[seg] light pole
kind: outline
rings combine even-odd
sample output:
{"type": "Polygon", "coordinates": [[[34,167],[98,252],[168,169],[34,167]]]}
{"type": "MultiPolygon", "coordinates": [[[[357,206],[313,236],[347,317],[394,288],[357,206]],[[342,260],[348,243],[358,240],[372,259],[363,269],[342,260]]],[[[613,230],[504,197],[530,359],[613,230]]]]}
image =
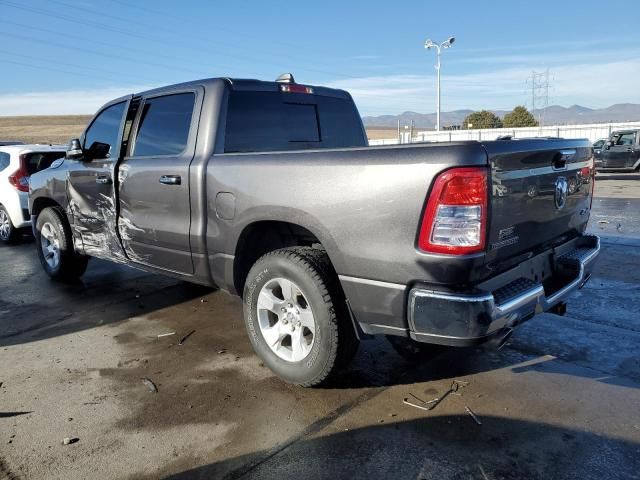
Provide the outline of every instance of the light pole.
{"type": "Polygon", "coordinates": [[[446,49],[451,47],[455,41],[455,37],[451,36],[445,41],[440,43],[434,42],[430,39],[426,40],[424,46],[427,49],[435,48],[437,53],[437,62],[435,67],[437,72],[437,109],[436,130],[440,132],[440,109],[441,111],[440,104],[441,97],[440,90],[440,72],[441,64],[440,57],[442,49],[446,49]]]}

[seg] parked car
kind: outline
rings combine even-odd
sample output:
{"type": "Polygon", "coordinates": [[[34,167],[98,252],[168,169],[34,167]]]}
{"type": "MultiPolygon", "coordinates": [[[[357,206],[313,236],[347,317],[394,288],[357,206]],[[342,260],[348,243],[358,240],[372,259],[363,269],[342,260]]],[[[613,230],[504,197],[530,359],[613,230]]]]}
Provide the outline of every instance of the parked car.
{"type": "Polygon", "coordinates": [[[101,108],[80,138],[71,142],[65,161],[31,177],[30,205],[39,257],[46,273],[55,278],[76,277],[85,271],[89,255],[206,285],[214,285],[243,298],[245,323],[251,343],[266,365],[286,381],[307,386],[323,383],[355,354],[359,339],[372,334],[387,334],[397,350],[409,356],[433,352],[434,345],[465,346],[506,340],[515,326],[544,310],[562,313],[567,296],[586,283],[599,250],[599,238],[585,234],[592,199],[593,171],[591,144],[586,140],[544,139],[457,142],[368,147],[362,121],[350,95],[344,91],[295,83],[290,75],[273,82],[217,78],[174,85],[116,99],[101,108]]]}
{"type": "Polygon", "coordinates": [[[16,142],[9,145],[0,145],[0,241],[7,243],[13,241],[20,235],[22,230],[30,229],[31,225],[28,207],[29,178],[34,173],[50,166],[52,162],[65,156],[66,146],[36,145],[26,145],[16,142]]]}
{"type": "Polygon", "coordinates": [[[599,160],[601,157],[601,153],[604,146],[607,141],[607,139],[603,138],[599,139],[593,143],[594,159],[599,160]]]}
{"type": "Polygon", "coordinates": [[[601,151],[600,155],[596,157],[596,167],[598,171],[616,170],[617,171],[638,171],[640,168],[640,135],[638,135],[639,130],[626,130],[613,132],[601,151]]]}

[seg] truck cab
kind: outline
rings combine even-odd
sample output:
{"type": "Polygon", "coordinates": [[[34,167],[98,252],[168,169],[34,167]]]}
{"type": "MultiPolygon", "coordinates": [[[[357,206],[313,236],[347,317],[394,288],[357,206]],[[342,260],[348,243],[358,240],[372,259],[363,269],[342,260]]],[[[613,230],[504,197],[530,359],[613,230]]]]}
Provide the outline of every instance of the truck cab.
{"type": "Polygon", "coordinates": [[[614,131],[608,140],[603,146],[599,155],[596,156],[596,166],[599,171],[613,170],[636,171],[640,168],[640,129],[614,131]]]}

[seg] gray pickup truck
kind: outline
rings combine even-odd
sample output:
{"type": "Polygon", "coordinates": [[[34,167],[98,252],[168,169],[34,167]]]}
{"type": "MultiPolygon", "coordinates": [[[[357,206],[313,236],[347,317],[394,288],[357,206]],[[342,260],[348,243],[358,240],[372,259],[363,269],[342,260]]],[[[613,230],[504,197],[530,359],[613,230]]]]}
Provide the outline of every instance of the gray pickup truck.
{"type": "Polygon", "coordinates": [[[387,335],[398,352],[418,358],[442,346],[466,346],[505,341],[515,326],[542,311],[563,312],[567,296],[587,281],[599,248],[599,238],[584,234],[590,212],[594,172],[591,146],[587,140],[533,139],[369,147],[361,120],[350,94],[344,91],[295,83],[289,74],[274,82],[217,78],[174,85],[116,99],[100,109],[79,140],[71,140],[67,156],[31,178],[30,205],[38,254],[45,270],[53,279],[82,276],[89,257],[98,257],[200,284],[213,285],[243,297],[246,328],[255,351],[278,376],[290,382],[311,387],[327,380],[354,356],[360,339],[376,334],[387,335]]]}

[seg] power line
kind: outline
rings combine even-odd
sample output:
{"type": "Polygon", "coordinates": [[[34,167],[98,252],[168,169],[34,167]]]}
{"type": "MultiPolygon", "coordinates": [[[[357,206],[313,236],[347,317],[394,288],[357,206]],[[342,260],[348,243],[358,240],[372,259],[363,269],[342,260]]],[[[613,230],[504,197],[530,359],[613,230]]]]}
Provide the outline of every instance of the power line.
{"type": "MultiPolygon", "coordinates": [[[[36,65],[23,62],[16,61],[3,58],[2,61],[4,63],[9,63],[36,69],[41,72],[46,71],[55,71],[67,74],[71,73],[65,68],[65,69],[55,67],[47,66],[43,68],[43,65],[36,65]]],[[[100,77],[83,72],[71,72],[74,76],[78,75],[93,78],[108,78],[100,75],[100,77]]],[[[118,80],[115,78],[109,78],[112,80],[118,80]]]]}
{"type": "MultiPolygon", "coordinates": [[[[300,44],[298,41],[285,43],[283,42],[271,41],[272,44],[281,46],[283,48],[275,52],[256,47],[255,41],[264,42],[264,37],[258,36],[232,29],[216,22],[215,29],[225,31],[237,37],[245,37],[251,41],[251,47],[252,51],[263,52],[280,58],[285,53],[294,59],[297,55],[291,55],[292,47],[302,48],[305,52],[305,56],[297,56],[305,61],[309,60],[308,54],[311,53],[315,55],[314,64],[323,64],[326,66],[334,66],[324,62],[318,62],[317,57],[326,53],[320,52],[305,45],[300,44]]],[[[198,24],[208,29],[211,29],[211,24],[201,21],[194,21],[194,19],[172,13],[161,11],[134,3],[121,0],[108,0],[112,3],[114,3],[146,12],[165,18],[170,15],[172,19],[179,20],[191,26],[198,24]]],[[[374,71],[376,70],[364,64],[364,66],[367,70],[374,71]]],[[[208,41],[212,40],[210,38],[198,37],[208,41]]],[[[61,0],[54,0],[59,2],[61,0]]]]}
{"type": "Polygon", "coordinates": [[[534,116],[538,114],[538,122],[540,126],[544,125],[546,110],[549,104],[549,89],[550,85],[549,78],[549,68],[542,72],[532,71],[530,78],[531,112],[534,116]]]}
{"type": "MultiPolygon", "coordinates": [[[[136,58],[131,58],[124,56],[85,48],[76,46],[71,46],[49,40],[44,40],[20,34],[12,33],[13,38],[14,37],[20,38],[29,42],[56,46],[60,48],[87,53],[89,54],[107,57],[122,61],[153,66],[163,68],[174,71],[178,67],[175,65],[165,64],[147,61],[136,58]]],[[[203,72],[179,67],[183,70],[190,71],[198,75],[202,75],[203,72]]]]}
{"type": "MultiPolygon", "coordinates": [[[[89,20],[83,20],[83,25],[93,26],[105,30],[135,38],[171,46],[181,45],[190,50],[197,50],[205,52],[242,60],[253,63],[259,63],[267,65],[272,68],[275,68],[275,64],[262,58],[249,55],[224,52],[210,47],[204,48],[197,44],[180,41],[167,42],[163,37],[154,37],[133,32],[102,23],[89,20]]],[[[0,3],[8,6],[17,9],[34,13],[48,17],[54,17],[77,25],[78,21],[77,17],[73,17],[48,10],[30,6],[21,5],[5,0],[0,3]]],[[[360,78],[348,74],[330,71],[309,67],[304,67],[305,70],[332,76],[346,78],[360,78]]],[[[102,15],[101,13],[82,7],[81,9],[92,13],[96,15],[102,15]]],[[[123,20],[127,20],[123,18],[111,15],[109,17],[123,20]]],[[[65,3],[58,0],[51,0],[61,4],[65,3]]],[[[283,62],[278,64],[286,68],[283,62]]],[[[180,35],[179,33],[168,30],[171,32],[180,35]]],[[[131,24],[131,19],[127,21],[131,24]]],[[[277,56],[282,57],[282,53],[277,56]]]]}

